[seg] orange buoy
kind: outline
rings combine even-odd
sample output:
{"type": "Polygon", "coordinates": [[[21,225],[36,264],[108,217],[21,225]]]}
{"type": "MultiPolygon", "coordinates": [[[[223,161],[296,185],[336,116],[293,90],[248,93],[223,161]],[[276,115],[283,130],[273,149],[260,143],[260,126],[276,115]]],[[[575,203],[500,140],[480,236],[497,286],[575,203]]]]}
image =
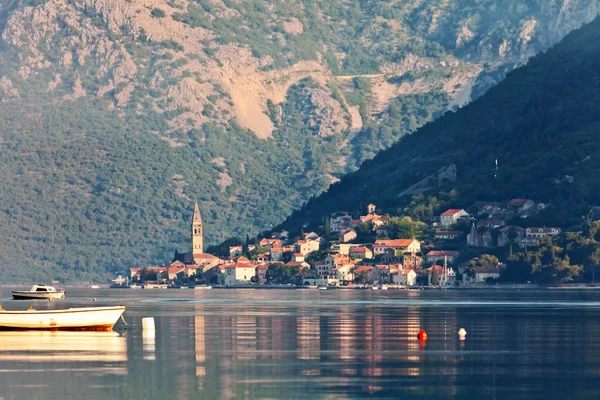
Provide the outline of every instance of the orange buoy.
{"type": "Polygon", "coordinates": [[[417,337],[420,341],[424,341],[427,340],[428,336],[425,330],[421,329],[418,334],[417,337]]]}

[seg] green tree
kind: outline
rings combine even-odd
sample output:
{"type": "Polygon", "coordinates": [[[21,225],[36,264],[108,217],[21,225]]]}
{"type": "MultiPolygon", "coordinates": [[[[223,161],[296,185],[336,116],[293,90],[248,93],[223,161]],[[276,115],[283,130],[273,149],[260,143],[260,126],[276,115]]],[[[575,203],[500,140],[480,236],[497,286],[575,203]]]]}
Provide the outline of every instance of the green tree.
{"type": "Polygon", "coordinates": [[[595,242],[589,245],[590,249],[591,248],[585,262],[584,266],[584,270],[586,274],[591,275],[592,279],[592,283],[595,283],[595,276],[596,272],[600,269],[600,244],[595,242]]]}
{"type": "Polygon", "coordinates": [[[414,221],[410,216],[405,216],[403,217],[393,217],[389,219],[385,226],[391,239],[406,238],[413,238],[421,235],[427,226],[422,222],[418,221],[414,221]]]}
{"type": "Polygon", "coordinates": [[[287,284],[289,283],[299,285],[303,285],[303,278],[300,272],[300,268],[297,266],[286,266],[280,263],[274,263],[276,264],[271,264],[267,270],[265,277],[267,283],[274,284],[287,284]]]}
{"type": "Polygon", "coordinates": [[[144,282],[147,281],[156,281],[157,279],[157,272],[147,267],[144,267],[140,272],[139,277],[140,275],[140,281],[144,282]]]}
{"type": "Polygon", "coordinates": [[[151,16],[155,18],[164,18],[165,16],[165,12],[161,9],[157,8],[153,8],[151,12],[151,16]]]}
{"type": "Polygon", "coordinates": [[[314,266],[316,262],[324,260],[328,255],[328,254],[327,250],[318,250],[312,252],[305,256],[305,262],[314,267],[314,266]]]}

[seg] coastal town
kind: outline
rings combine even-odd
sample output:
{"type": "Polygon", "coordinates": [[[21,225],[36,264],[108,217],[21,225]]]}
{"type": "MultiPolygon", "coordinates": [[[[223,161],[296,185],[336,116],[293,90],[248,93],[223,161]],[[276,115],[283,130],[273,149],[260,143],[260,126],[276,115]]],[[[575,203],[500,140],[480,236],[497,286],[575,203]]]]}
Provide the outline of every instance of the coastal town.
{"type": "Polygon", "coordinates": [[[116,287],[131,283],[159,287],[175,287],[201,285],[232,287],[283,285],[298,287],[341,288],[477,287],[498,283],[507,266],[494,254],[506,248],[512,258],[513,252],[538,246],[540,242],[561,234],[559,227],[524,227],[509,224],[508,221],[525,220],[544,209],[545,205],[529,199],[516,198],[504,203],[477,203],[467,210],[455,208],[446,210],[424,222],[414,221],[409,217],[397,217],[379,213],[376,204],[369,204],[362,215],[355,218],[347,211],[338,211],[326,219],[318,232],[302,232],[293,238],[288,231],[270,232],[255,240],[228,246],[227,254],[209,254],[204,252],[202,220],[198,203],[195,207],[190,227],[191,239],[191,251],[180,253],[176,251],[171,264],[161,266],[146,266],[131,268],[128,277],[115,280],[116,287]]]}

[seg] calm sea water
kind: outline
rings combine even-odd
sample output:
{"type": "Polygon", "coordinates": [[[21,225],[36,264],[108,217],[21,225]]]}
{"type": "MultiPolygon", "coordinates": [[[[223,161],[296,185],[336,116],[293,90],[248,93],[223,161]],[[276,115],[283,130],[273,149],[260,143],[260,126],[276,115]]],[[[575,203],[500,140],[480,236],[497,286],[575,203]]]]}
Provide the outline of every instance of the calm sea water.
{"type": "Polygon", "coordinates": [[[0,332],[0,399],[279,399],[292,398],[333,399],[348,398],[569,399],[600,398],[600,291],[458,291],[254,290],[165,290],[75,289],[67,291],[67,300],[50,302],[13,301],[7,288],[0,290],[4,309],[25,309],[31,304],[40,309],[96,305],[126,304],[125,319],[129,327],[119,322],[112,333],[64,332],[0,332]],[[155,317],[156,335],[146,335],[141,328],[142,317],[155,317]],[[430,336],[424,344],[415,337],[422,327],[430,336]],[[463,342],[456,333],[461,326],[469,332],[463,342]]]}

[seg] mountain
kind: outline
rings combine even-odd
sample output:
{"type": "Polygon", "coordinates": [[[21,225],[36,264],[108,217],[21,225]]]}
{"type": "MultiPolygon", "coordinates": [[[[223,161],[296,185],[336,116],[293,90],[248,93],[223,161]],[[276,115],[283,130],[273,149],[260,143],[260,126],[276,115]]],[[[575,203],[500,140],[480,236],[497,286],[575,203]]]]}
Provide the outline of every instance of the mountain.
{"type": "Polygon", "coordinates": [[[168,261],[175,249],[188,250],[188,223],[195,200],[201,204],[209,244],[233,235],[245,237],[280,222],[286,215],[404,135],[449,110],[455,110],[502,79],[504,74],[598,14],[598,0],[495,0],[421,1],[227,0],[7,0],[0,5],[0,168],[3,174],[0,189],[0,264],[6,281],[103,279],[128,267],[168,261]]]}
{"type": "Polygon", "coordinates": [[[427,205],[427,196],[443,197],[449,208],[465,208],[477,201],[506,201],[512,198],[530,198],[549,206],[532,221],[522,221],[527,224],[557,224],[563,227],[581,226],[587,217],[596,218],[598,212],[590,214],[600,203],[600,56],[600,18],[571,33],[550,50],[531,59],[527,65],[510,72],[504,81],[470,104],[456,112],[448,112],[442,117],[428,124],[363,164],[359,170],[346,176],[322,195],[312,200],[302,209],[295,212],[284,224],[286,228],[299,231],[304,223],[320,224],[325,216],[337,210],[364,211],[368,202],[375,202],[380,209],[401,213],[416,195],[423,194],[412,206],[427,205]]]}

